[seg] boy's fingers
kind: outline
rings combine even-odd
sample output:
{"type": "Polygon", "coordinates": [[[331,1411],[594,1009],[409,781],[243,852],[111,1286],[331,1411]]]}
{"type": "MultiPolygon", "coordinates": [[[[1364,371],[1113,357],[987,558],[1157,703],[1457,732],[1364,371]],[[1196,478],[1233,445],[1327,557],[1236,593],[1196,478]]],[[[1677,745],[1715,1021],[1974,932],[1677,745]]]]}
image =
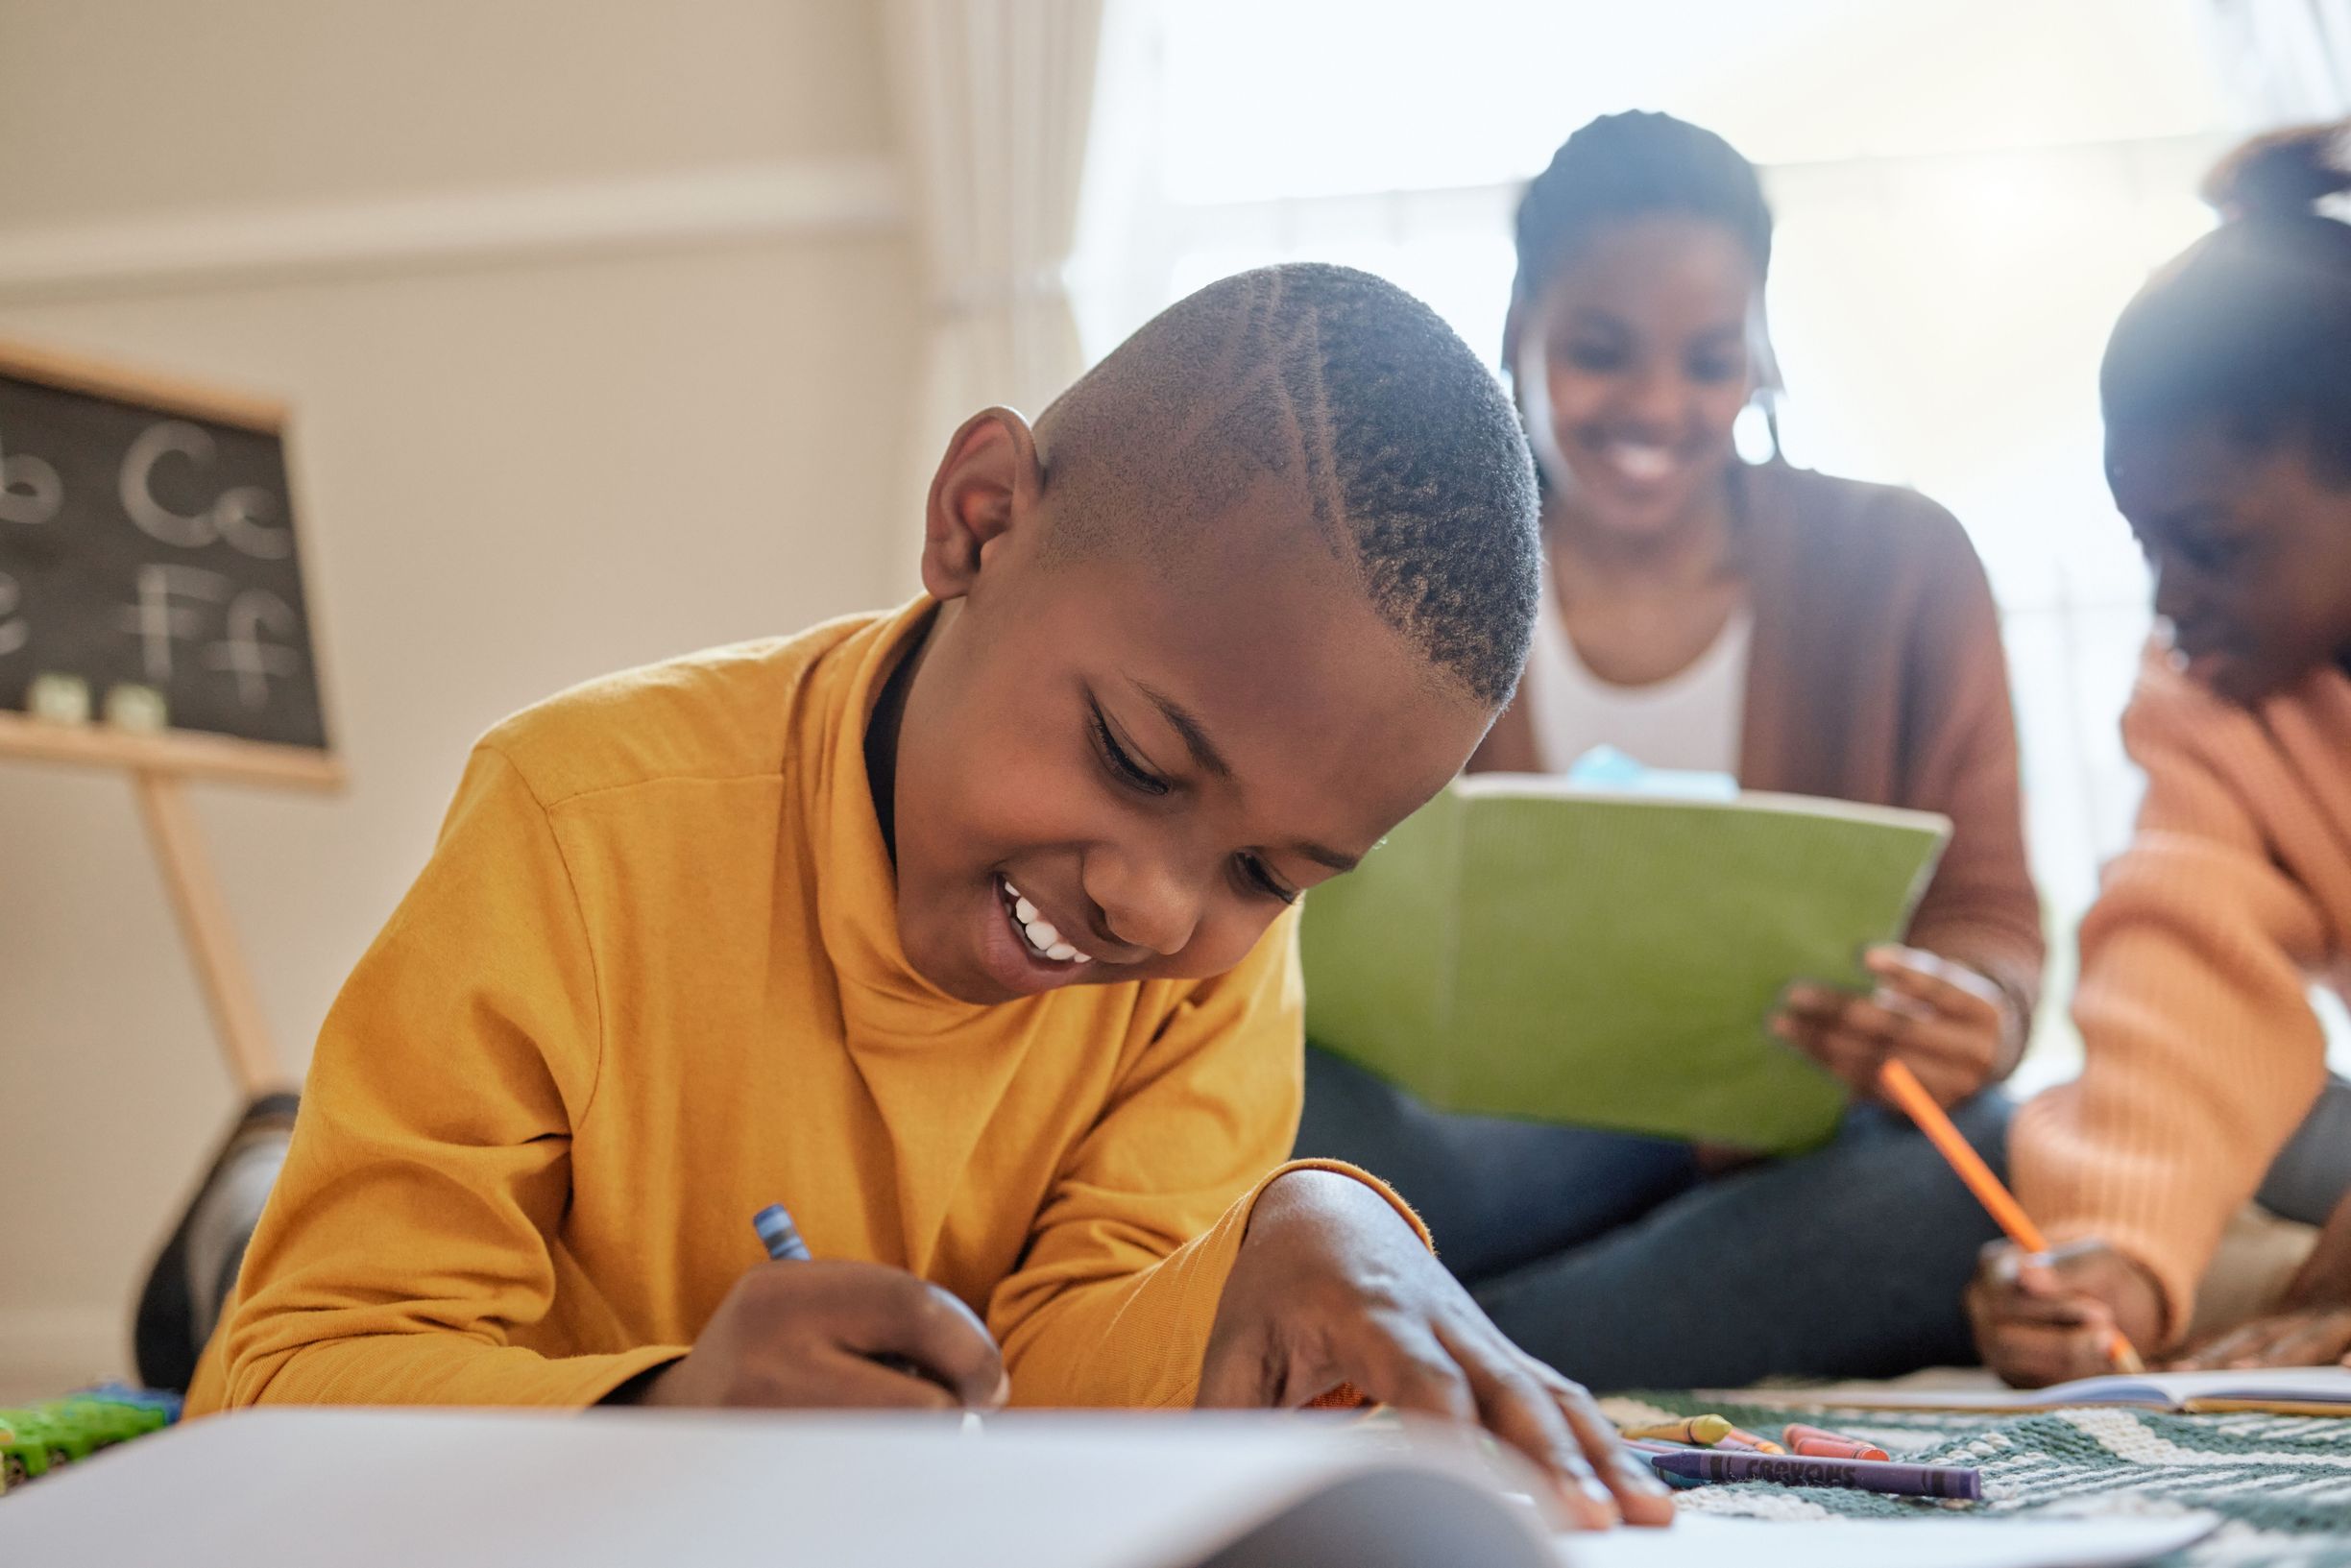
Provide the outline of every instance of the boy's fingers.
{"type": "Polygon", "coordinates": [[[1570,1524],[1579,1529],[1606,1529],[1617,1523],[1620,1516],[1611,1489],[1597,1477],[1577,1437],[1548,1388],[1517,1363],[1506,1345],[1497,1352],[1483,1352],[1466,1346],[1447,1346],[1466,1373],[1482,1426],[1535,1462],[1552,1482],[1570,1524]]]}
{"type": "Polygon", "coordinates": [[[1612,1492],[1623,1520],[1639,1526],[1671,1524],[1675,1511],[1671,1492],[1642,1456],[1625,1447],[1613,1424],[1603,1415],[1587,1388],[1538,1363],[1539,1372],[1591,1463],[1612,1492]]]}
{"type": "Polygon", "coordinates": [[[844,1349],[826,1352],[818,1362],[829,1385],[821,1399],[792,1403],[812,1403],[830,1407],[923,1410],[945,1412],[962,1409],[966,1404],[933,1379],[910,1370],[900,1370],[844,1349]]]}
{"type": "Polygon", "coordinates": [[[1412,1345],[1401,1343],[1401,1337],[1380,1334],[1365,1358],[1369,1375],[1349,1378],[1367,1394],[1400,1410],[1433,1415],[1466,1425],[1477,1423],[1480,1403],[1464,1371],[1426,1329],[1416,1325],[1411,1332],[1412,1345]]]}
{"type": "Polygon", "coordinates": [[[1007,1382],[1001,1353],[978,1316],[961,1300],[935,1286],[904,1275],[908,1285],[887,1305],[870,1313],[855,1348],[867,1354],[902,1356],[952,1390],[965,1408],[991,1410],[1003,1402],[1007,1382]]]}

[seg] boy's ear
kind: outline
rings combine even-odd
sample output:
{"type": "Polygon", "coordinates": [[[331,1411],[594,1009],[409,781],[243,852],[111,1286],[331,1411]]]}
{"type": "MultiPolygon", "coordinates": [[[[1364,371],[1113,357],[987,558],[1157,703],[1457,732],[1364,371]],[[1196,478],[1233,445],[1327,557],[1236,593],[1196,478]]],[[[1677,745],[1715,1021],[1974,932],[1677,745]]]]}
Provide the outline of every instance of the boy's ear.
{"type": "Polygon", "coordinates": [[[965,422],[954,435],[932,483],[927,505],[921,573],[926,591],[942,601],[967,594],[992,543],[1016,527],[1033,526],[1042,478],[1033,434],[1024,418],[1010,408],[989,407],[965,422]]]}

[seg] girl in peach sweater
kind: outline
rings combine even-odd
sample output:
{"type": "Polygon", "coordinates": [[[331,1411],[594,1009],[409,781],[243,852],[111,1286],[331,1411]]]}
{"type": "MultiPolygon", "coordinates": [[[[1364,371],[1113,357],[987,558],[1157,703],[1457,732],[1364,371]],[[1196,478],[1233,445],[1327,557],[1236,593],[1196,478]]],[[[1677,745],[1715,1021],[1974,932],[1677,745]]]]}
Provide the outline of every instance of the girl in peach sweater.
{"type": "Polygon", "coordinates": [[[2148,282],[2114,328],[2101,374],[2110,485],[2155,571],[2160,631],[2124,720],[2125,740],[2148,785],[2135,832],[2083,927],[2076,1016],[2087,1051],[2083,1074],[2019,1113],[2009,1155],[2018,1194],[2059,1245],[2048,1259],[1995,1248],[1971,1291],[1970,1307],[1985,1361],[2016,1383],[2041,1384],[2102,1370],[2113,1327],[2155,1352],[2178,1342],[2226,1218],[2245,1201],[2326,1085],[2324,1038],[2305,987],[2351,974],[2351,228],[2316,210],[2323,198],[2351,188],[2351,121],[2259,139],[2222,165],[2206,189],[2228,221],[2148,282]]]}

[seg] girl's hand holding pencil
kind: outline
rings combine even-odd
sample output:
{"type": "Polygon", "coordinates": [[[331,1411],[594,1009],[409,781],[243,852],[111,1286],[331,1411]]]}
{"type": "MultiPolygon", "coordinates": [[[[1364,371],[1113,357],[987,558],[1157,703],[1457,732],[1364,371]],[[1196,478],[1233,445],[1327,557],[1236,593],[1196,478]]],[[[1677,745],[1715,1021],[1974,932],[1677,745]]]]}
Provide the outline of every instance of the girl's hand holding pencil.
{"type": "Polygon", "coordinates": [[[1970,1317],[1984,1362],[2013,1386],[2033,1387],[2125,1369],[2116,1352],[2118,1335],[2127,1345],[2153,1345],[2160,1341],[2160,1305],[2155,1284],[2140,1266],[2100,1241],[2088,1240],[2033,1253],[2006,1240],[1988,1246],[1966,1299],[1970,1317]]]}
{"type": "Polygon", "coordinates": [[[1878,1086],[1884,1098],[1909,1117],[2009,1238],[1987,1247],[1966,1298],[1972,1325],[1984,1362],[2013,1385],[2037,1387],[2104,1372],[2145,1372],[2136,1344],[2153,1340],[2161,1325],[2161,1297],[2151,1276],[2125,1256],[2094,1240],[2053,1249],[2027,1213],[1903,1062],[1891,1057],[1880,1068],[1878,1086]]]}

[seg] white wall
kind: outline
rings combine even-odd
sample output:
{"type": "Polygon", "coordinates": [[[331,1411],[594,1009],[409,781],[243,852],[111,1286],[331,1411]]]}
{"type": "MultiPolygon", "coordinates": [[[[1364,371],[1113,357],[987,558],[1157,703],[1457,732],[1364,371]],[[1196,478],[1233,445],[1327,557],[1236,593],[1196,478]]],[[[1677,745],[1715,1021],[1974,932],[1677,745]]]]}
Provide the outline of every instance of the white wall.
{"type": "MultiPolygon", "coordinates": [[[[204,785],[196,799],[284,1062],[298,1072],[331,995],[420,864],[470,738],[507,711],[599,671],[898,598],[906,397],[915,350],[915,254],[902,225],[875,9],[852,0],[0,0],[0,335],[286,397],[294,408],[295,482],[349,792],[322,798],[204,785]]],[[[234,1103],[123,779],[0,762],[0,1402],[125,1368],[131,1292],[234,1103]]]]}

